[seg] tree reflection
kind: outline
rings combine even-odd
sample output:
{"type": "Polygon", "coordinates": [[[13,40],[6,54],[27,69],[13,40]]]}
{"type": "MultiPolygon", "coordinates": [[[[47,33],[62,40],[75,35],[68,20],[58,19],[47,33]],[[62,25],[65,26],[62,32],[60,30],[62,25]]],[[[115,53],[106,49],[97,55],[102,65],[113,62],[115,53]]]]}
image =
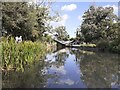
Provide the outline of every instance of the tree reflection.
{"type": "Polygon", "coordinates": [[[3,76],[2,79],[3,77],[2,84],[3,82],[2,87],[5,88],[35,88],[44,87],[44,84],[45,86],[47,80],[45,74],[42,70],[44,66],[44,62],[43,61],[39,62],[41,63],[37,62],[33,65],[29,65],[26,67],[24,72],[18,71],[17,72],[11,71],[3,72],[2,75],[3,76]]]}
{"type": "Polygon", "coordinates": [[[75,55],[76,58],[76,62],[80,64],[81,76],[80,78],[84,81],[82,82],[85,83],[86,87],[91,88],[103,88],[118,87],[119,83],[119,79],[118,81],[119,75],[118,76],[119,72],[118,68],[119,64],[119,61],[120,57],[118,57],[118,55],[106,53],[96,53],[92,52],[84,51],[77,49],[72,49],[74,50],[70,50],[70,53],[75,55]]]}
{"type": "Polygon", "coordinates": [[[66,49],[62,49],[58,51],[57,51],[54,56],[55,60],[54,65],[57,67],[64,66],[66,60],[69,56],[69,53],[65,52],[68,50],[66,49]]]}
{"type": "Polygon", "coordinates": [[[81,62],[79,61],[83,59],[85,55],[94,55],[95,53],[96,52],[86,51],[79,49],[78,49],[72,48],[74,49],[69,49],[71,55],[75,55],[75,59],[77,63],[81,62]]]}
{"type": "Polygon", "coordinates": [[[97,53],[99,54],[91,55],[85,55],[84,58],[83,57],[80,63],[80,69],[82,73],[81,78],[84,82],[88,88],[109,88],[113,86],[117,86],[118,80],[118,71],[119,73],[118,66],[118,57],[117,55],[105,54],[97,53]]]}
{"type": "Polygon", "coordinates": [[[69,55],[70,54],[68,54],[65,52],[61,53],[58,53],[55,57],[56,62],[56,66],[59,66],[57,67],[62,66],[63,66],[65,62],[69,55]]]}
{"type": "MultiPolygon", "coordinates": [[[[83,84],[88,88],[103,88],[118,87],[119,83],[120,83],[119,79],[120,79],[118,75],[120,74],[119,71],[119,61],[120,57],[118,57],[118,55],[106,53],[96,53],[88,51],[83,51],[79,49],[63,49],[48,55],[48,56],[45,61],[43,60],[39,61],[41,62],[35,62],[34,64],[26,66],[24,72],[19,72],[21,71],[15,72],[13,71],[3,72],[3,88],[20,88],[18,87],[27,88],[32,88],[49,87],[52,83],[53,85],[53,87],[59,84],[60,87],[61,87],[60,85],[63,85],[69,82],[70,82],[69,85],[71,85],[76,81],[74,77],[75,74],[77,75],[79,72],[77,73],[74,73],[73,77],[68,77],[73,75],[69,75],[69,73],[74,71],[66,69],[67,68],[71,68],[71,66],[69,66],[69,62],[74,63],[74,62],[77,64],[72,64],[70,65],[75,65],[75,69],[72,70],[76,70],[76,68],[81,71],[80,72],[80,80],[84,81],[80,83],[77,84],[83,84]],[[76,60],[71,60],[70,60],[66,62],[66,60],[71,59],[69,56],[72,55],[76,57],[76,60]],[[51,56],[52,59],[48,60],[51,56]],[[66,64],[66,68],[65,66],[66,64]]],[[[72,86],[75,87],[75,84],[72,86]]],[[[73,59],[73,57],[71,58],[73,59]]],[[[79,78],[79,75],[78,76],[79,78]]]]}
{"type": "Polygon", "coordinates": [[[65,61],[69,55],[69,54],[66,53],[68,52],[63,52],[66,50],[64,50],[56,52],[54,56],[55,60],[55,62],[45,62],[44,60],[40,60],[40,62],[35,62],[32,64],[25,66],[23,73],[22,71],[4,71],[2,74],[3,77],[1,78],[3,78],[2,81],[3,84],[2,85],[3,88],[39,88],[44,87],[48,84],[47,83],[48,78],[55,78],[55,75],[52,75],[46,72],[48,68],[49,69],[52,66],[54,66],[58,68],[62,66],[64,66],[65,61]]]}

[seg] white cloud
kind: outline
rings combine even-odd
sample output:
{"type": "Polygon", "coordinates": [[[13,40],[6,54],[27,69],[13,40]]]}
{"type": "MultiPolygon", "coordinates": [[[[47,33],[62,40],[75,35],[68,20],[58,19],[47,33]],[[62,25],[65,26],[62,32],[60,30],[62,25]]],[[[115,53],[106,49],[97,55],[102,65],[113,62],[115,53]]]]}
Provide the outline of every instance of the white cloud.
{"type": "Polygon", "coordinates": [[[78,20],[82,21],[83,19],[81,15],[79,15],[78,18],[78,20]]]}
{"type": "Polygon", "coordinates": [[[51,24],[55,27],[60,26],[62,26],[60,25],[65,26],[67,19],[68,21],[69,16],[67,14],[63,14],[65,15],[61,16],[61,21],[57,22],[51,22],[51,24]]]}
{"type": "Polygon", "coordinates": [[[69,5],[63,5],[65,6],[61,7],[61,10],[70,11],[72,11],[76,9],[77,7],[77,5],[75,4],[71,4],[69,5]]]}
{"type": "Polygon", "coordinates": [[[65,79],[67,80],[60,80],[59,83],[62,84],[73,85],[75,82],[74,81],[70,79],[65,79]]]}
{"type": "Polygon", "coordinates": [[[66,14],[65,13],[62,17],[61,25],[62,23],[64,26],[68,18],[68,15],[66,14]]]}
{"type": "Polygon", "coordinates": [[[115,15],[116,13],[117,15],[118,10],[118,6],[114,5],[106,5],[105,7],[104,5],[104,9],[106,7],[113,7],[115,15]]]}
{"type": "Polygon", "coordinates": [[[78,17],[79,22],[80,20],[80,26],[82,24],[83,20],[82,16],[80,14],[78,17]]]}
{"type": "Polygon", "coordinates": [[[67,73],[64,67],[65,66],[62,66],[58,68],[56,66],[52,66],[51,69],[52,70],[58,73],[60,73],[64,75],[67,73]]]}
{"type": "Polygon", "coordinates": [[[114,8],[114,11],[118,11],[118,6],[113,5],[112,7],[114,8]]]}

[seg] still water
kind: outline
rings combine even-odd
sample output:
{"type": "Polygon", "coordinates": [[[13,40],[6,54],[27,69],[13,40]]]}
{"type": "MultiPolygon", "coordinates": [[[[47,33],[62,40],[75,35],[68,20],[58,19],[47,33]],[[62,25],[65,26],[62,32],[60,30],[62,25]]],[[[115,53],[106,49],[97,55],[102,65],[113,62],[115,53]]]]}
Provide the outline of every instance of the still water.
{"type": "Polygon", "coordinates": [[[3,88],[39,88],[43,87],[52,88],[118,88],[120,84],[120,76],[119,65],[120,59],[119,55],[115,54],[106,53],[96,52],[85,51],[78,49],[73,49],[75,48],[70,49],[66,48],[58,51],[50,52],[47,54],[46,55],[44,60],[40,60],[39,62],[34,62],[34,64],[25,67],[25,68],[24,72],[19,71],[15,72],[13,71],[7,72],[3,72],[3,88]]]}

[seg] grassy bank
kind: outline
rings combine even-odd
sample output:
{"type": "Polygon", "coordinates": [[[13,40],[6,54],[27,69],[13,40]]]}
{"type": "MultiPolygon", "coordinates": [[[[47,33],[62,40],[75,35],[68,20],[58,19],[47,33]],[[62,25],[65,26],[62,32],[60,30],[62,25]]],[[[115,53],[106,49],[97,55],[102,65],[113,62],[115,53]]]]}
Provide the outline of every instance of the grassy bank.
{"type": "Polygon", "coordinates": [[[37,42],[25,41],[20,43],[16,43],[14,39],[15,38],[11,38],[8,40],[7,38],[3,38],[2,41],[2,69],[4,69],[11,70],[9,69],[22,70],[23,72],[25,65],[27,65],[33,63],[34,61],[42,59],[45,55],[46,50],[45,43],[37,42]]]}
{"type": "Polygon", "coordinates": [[[96,47],[96,45],[94,44],[80,44],[80,46],[85,47],[96,47]]]}
{"type": "Polygon", "coordinates": [[[81,47],[93,48],[97,48],[95,49],[103,52],[107,52],[120,54],[120,45],[117,41],[117,43],[113,42],[111,43],[104,41],[101,42],[96,44],[80,44],[81,47]]]}

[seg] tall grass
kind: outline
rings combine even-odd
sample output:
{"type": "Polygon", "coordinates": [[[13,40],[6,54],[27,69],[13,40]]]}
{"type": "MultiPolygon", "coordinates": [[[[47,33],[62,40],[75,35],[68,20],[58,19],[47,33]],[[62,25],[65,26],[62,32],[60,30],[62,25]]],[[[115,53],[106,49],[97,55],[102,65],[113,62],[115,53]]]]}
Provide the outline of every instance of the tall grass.
{"type": "Polygon", "coordinates": [[[8,40],[7,38],[3,38],[2,43],[2,68],[7,69],[12,69],[10,68],[14,69],[13,68],[16,70],[22,70],[22,71],[24,70],[24,66],[28,64],[33,63],[34,61],[42,59],[42,58],[45,54],[46,48],[44,44],[45,43],[37,42],[25,41],[20,43],[16,43],[14,39],[15,38],[11,38],[8,40]]]}

